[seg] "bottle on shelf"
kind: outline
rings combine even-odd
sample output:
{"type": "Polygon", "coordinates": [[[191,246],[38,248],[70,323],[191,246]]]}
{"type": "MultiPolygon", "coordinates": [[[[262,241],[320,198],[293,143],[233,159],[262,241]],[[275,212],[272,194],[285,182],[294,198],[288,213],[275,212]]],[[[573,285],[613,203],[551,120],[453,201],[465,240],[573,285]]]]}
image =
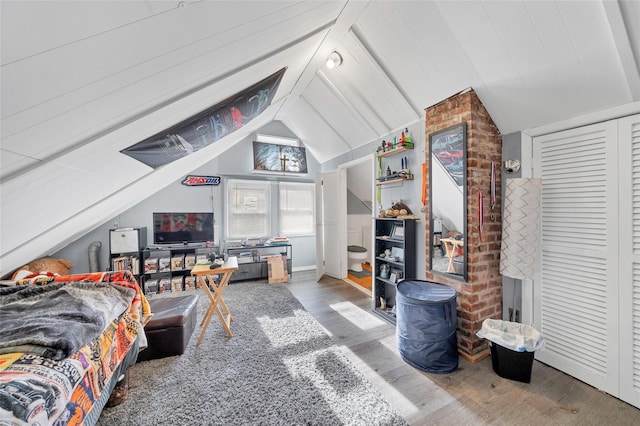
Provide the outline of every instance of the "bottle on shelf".
{"type": "Polygon", "coordinates": [[[405,144],[404,145],[408,148],[413,148],[413,142],[408,128],[405,128],[404,133],[405,144]]]}

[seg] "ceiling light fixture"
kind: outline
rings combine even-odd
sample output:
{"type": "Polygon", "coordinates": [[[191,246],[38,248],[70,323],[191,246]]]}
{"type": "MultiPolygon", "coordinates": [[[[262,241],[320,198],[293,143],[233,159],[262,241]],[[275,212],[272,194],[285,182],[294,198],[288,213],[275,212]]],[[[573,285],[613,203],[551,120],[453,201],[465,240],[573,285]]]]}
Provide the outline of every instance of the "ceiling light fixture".
{"type": "Polygon", "coordinates": [[[329,56],[326,63],[327,68],[331,69],[342,64],[343,60],[342,56],[336,51],[333,51],[329,56]]]}

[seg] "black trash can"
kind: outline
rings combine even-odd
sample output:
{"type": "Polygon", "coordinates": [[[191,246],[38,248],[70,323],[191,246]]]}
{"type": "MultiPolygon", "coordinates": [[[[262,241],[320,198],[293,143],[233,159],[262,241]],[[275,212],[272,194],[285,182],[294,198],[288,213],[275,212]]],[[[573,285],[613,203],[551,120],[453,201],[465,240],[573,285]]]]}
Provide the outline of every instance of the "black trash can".
{"type": "Polygon", "coordinates": [[[525,324],[488,318],[484,320],[481,329],[475,334],[479,337],[489,340],[491,351],[492,366],[495,373],[504,378],[530,384],[535,351],[542,348],[544,341],[543,336],[533,327],[525,324]]]}
{"type": "Polygon", "coordinates": [[[429,373],[450,373],[458,368],[458,356],[456,332],[457,327],[456,312],[456,292],[452,287],[442,284],[419,280],[406,280],[398,284],[396,298],[396,336],[399,352],[404,361],[416,368],[429,373]]]}
{"type": "Polygon", "coordinates": [[[531,379],[531,375],[534,358],[534,352],[517,352],[502,346],[496,343],[491,342],[490,344],[492,367],[495,373],[504,378],[525,383],[530,383],[531,379]]]}

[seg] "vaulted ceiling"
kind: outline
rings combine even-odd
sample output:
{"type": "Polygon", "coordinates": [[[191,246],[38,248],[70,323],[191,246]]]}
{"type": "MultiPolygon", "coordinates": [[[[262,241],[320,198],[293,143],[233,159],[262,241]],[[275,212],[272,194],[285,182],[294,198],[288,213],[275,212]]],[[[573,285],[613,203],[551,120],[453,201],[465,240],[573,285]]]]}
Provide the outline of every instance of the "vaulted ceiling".
{"type": "Polygon", "coordinates": [[[280,120],[300,138],[312,155],[322,163],[423,118],[424,109],[465,88],[473,87],[503,134],[514,132],[640,100],[640,1],[303,1],[4,1],[0,2],[1,28],[1,270],[3,274],[36,257],[58,249],[128,208],[210,160],[271,121],[280,120]],[[119,152],[249,87],[283,67],[288,68],[270,107],[246,126],[203,149],[155,170],[119,152]],[[340,52],[344,63],[330,70],[323,65],[333,50],[340,52]]]}

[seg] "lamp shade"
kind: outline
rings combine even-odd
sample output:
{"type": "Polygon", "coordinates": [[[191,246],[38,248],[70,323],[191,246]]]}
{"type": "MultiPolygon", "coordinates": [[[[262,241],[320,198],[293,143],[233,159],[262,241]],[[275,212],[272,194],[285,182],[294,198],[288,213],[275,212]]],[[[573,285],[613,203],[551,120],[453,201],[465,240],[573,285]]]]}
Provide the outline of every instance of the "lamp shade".
{"type": "Polygon", "coordinates": [[[541,218],[541,179],[529,178],[514,178],[506,180],[500,263],[500,274],[517,279],[533,279],[536,254],[541,218]]]}

